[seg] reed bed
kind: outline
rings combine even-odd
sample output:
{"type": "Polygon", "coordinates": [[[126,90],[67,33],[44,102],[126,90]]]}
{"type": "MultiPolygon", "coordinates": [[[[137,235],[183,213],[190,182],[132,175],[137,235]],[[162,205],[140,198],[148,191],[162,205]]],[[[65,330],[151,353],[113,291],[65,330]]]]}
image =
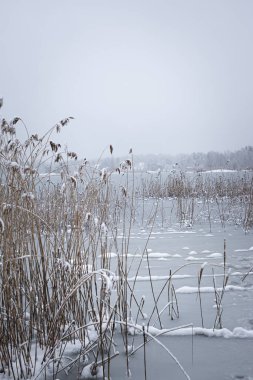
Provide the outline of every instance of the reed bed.
{"type": "Polygon", "coordinates": [[[203,172],[201,173],[188,173],[175,170],[168,174],[160,173],[155,176],[148,177],[144,175],[136,188],[136,195],[140,203],[139,207],[144,215],[144,200],[151,198],[160,199],[162,221],[165,218],[163,206],[163,199],[174,199],[174,206],[178,220],[181,225],[192,226],[198,217],[205,217],[208,221],[211,229],[211,220],[218,219],[224,229],[228,222],[241,226],[247,232],[253,227],[253,171],[247,171],[230,174],[226,172],[214,175],[203,172]],[[201,210],[197,210],[196,203],[203,203],[201,210]]]}
{"type": "MultiPolygon", "coordinates": [[[[244,225],[249,229],[252,225],[252,184],[246,177],[239,182],[227,182],[222,178],[217,181],[206,182],[201,176],[190,182],[184,175],[168,177],[165,181],[144,181],[136,185],[132,153],[114,169],[122,179],[120,186],[114,183],[111,172],[93,167],[85,160],[80,162],[75,152],[62,150],[60,145],[52,140],[54,135],[71,122],[71,118],[63,119],[42,137],[27,134],[27,139],[22,142],[16,138],[16,127],[26,127],[21,119],[15,117],[10,123],[3,119],[1,123],[0,156],[0,301],[0,373],[15,380],[44,377],[57,378],[61,371],[66,374],[74,368],[80,378],[97,377],[110,378],[111,363],[118,355],[116,341],[119,335],[126,354],[126,370],[130,377],[129,358],[132,352],[130,336],[138,333],[143,336],[144,364],[146,379],[146,350],[148,341],[152,338],[147,328],[138,328],[136,324],[141,317],[145,317],[143,310],[144,298],[138,299],[135,293],[135,281],[132,285],[127,281],[130,264],[128,256],[130,234],[138,212],[146,213],[144,198],[154,197],[157,201],[148,216],[142,217],[142,224],[146,219],[152,231],[160,205],[159,198],[173,197],[176,203],[177,213],[180,223],[187,220],[193,223],[196,199],[202,198],[205,204],[216,201],[220,208],[220,215],[226,213],[221,202],[224,198],[244,204],[244,225]],[[113,249],[117,256],[116,264],[112,263],[110,253],[113,249]],[[45,174],[41,173],[46,164],[51,170],[45,174]],[[133,305],[138,314],[133,316],[133,305]],[[120,244],[118,239],[119,229],[121,233],[120,244]],[[58,178],[54,175],[57,167],[58,178]]],[[[171,319],[179,317],[179,307],[172,279],[175,273],[170,273],[169,279],[163,286],[158,296],[153,292],[151,274],[150,281],[153,297],[154,309],[147,325],[151,324],[151,316],[162,327],[160,317],[167,308],[171,319]],[[162,310],[158,311],[158,300],[166,289],[168,301],[162,310]]],[[[221,302],[224,294],[216,292],[219,317],[215,324],[221,326],[221,302]]],[[[136,275],[147,252],[145,245],[136,275]]],[[[227,282],[227,270],[224,271],[224,288],[227,282]]],[[[190,378],[179,363],[178,363],[186,378],[190,378]]],[[[109,145],[108,149],[112,155],[113,148],[109,145]]],[[[174,358],[171,352],[165,348],[169,355],[174,358]]],[[[200,285],[202,271],[198,279],[200,285]]],[[[153,339],[160,344],[157,337],[153,339]]]]}

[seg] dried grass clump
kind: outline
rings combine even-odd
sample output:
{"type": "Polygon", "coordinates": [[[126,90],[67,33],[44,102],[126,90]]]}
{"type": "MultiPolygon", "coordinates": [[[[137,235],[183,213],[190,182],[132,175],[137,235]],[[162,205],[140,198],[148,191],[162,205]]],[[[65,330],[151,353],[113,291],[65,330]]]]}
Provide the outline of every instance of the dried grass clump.
{"type": "MultiPolygon", "coordinates": [[[[78,340],[81,344],[80,357],[85,357],[91,350],[95,356],[95,365],[102,358],[114,356],[113,332],[115,316],[121,318],[126,301],[122,299],[125,274],[124,254],[119,258],[118,273],[121,279],[118,289],[119,295],[111,307],[109,302],[115,274],[110,271],[110,261],[107,255],[108,249],[108,235],[119,218],[126,194],[112,192],[110,182],[103,177],[102,182],[97,170],[89,166],[86,160],[76,167],[74,173],[70,162],[78,160],[75,152],[62,152],[60,144],[53,142],[50,137],[54,131],[59,132],[61,127],[65,127],[71,118],[64,119],[41,138],[36,134],[29,136],[23,143],[16,138],[16,127],[23,123],[21,119],[15,118],[9,123],[3,118],[1,122],[0,161],[0,271],[1,300],[0,319],[0,371],[16,379],[34,377],[41,366],[47,368],[57,355],[63,356],[65,342],[78,340]],[[59,175],[56,182],[51,170],[45,176],[41,173],[46,164],[53,169],[57,165],[59,175]]],[[[62,368],[59,360],[55,365],[55,373],[62,368]]],[[[103,367],[107,360],[103,360],[103,367]]]]}
{"type": "MultiPolygon", "coordinates": [[[[98,170],[96,166],[92,167],[86,160],[79,162],[76,153],[61,150],[61,145],[52,140],[52,135],[70,122],[72,118],[64,119],[41,137],[36,134],[27,135],[27,139],[22,142],[16,137],[16,127],[26,127],[20,118],[14,118],[11,122],[1,119],[0,160],[0,303],[0,372],[16,380],[50,376],[56,379],[58,373],[62,371],[66,373],[75,365],[77,373],[84,375],[88,369],[92,377],[97,371],[110,379],[110,362],[118,355],[114,339],[117,326],[126,352],[126,370],[130,373],[128,354],[128,335],[132,330],[132,305],[137,304],[137,319],[139,314],[144,315],[142,311],[142,301],[138,302],[127,280],[129,266],[127,257],[131,227],[134,220],[135,208],[133,187],[128,184],[134,181],[131,159],[127,159],[119,165],[118,173],[124,176],[124,185],[112,186],[111,173],[107,169],[98,170]],[[112,249],[117,253],[117,259],[113,269],[109,253],[112,249]],[[119,225],[122,232],[121,245],[117,239],[119,225]],[[71,346],[71,356],[67,355],[71,346]],[[130,170],[132,178],[130,182],[130,170]]],[[[113,147],[109,146],[110,153],[113,154],[113,147]]]]}

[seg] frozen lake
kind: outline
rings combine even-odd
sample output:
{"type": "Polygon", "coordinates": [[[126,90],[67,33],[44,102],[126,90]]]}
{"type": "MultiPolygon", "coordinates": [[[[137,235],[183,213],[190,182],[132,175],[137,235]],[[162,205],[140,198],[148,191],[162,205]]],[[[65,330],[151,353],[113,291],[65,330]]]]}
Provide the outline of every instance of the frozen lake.
{"type": "MultiPolygon", "coordinates": [[[[175,355],[191,379],[199,380],[228,379],[253,379],[253,273],[250,271],[253,263],[253,236],[252,231],[245,233],[242,228],[228,219],[225,227],[221,225],[218,215],[213,209],[211,226],[204,217],[203,206],[200,201],[195,210],[196,220],[192,225],[180,225],[171,215],[173,200],[146,200],[144,215],[141,215],[141,202],[136,207],[135,222],[128,238],[127,258],[129,268],[128,279],[130,286],[135,288],[135,295],[139,302],[145,299],[142,311],[146,315],[144,320],[139,313],[138,320],[135,319],[138,311],[133,301],[132,306],[132,323],[149,326],[147,330],[156,335],[163,331],[164,335],[159,336],[159,341],[175,355]],[[173,285],[178,309],[173,311],[167,304],[173,296],[171,291],[173,285]],[[150,216],[154,207],[158,204],[154,223],[150,222],[150,216]],[[198,277],[202,266],[203,270],[200,285],[198,289],[198,277]],[[217,319],[217,301],[219,305],[220,319],[217,319]],[[164,215],[162,221],[160,205],[161,201],[164,215]],[[224,241],[226,242],[225,251],[225,273],[224,270],[224,241]],[[168,329],[175,329],[172,333],[164,332],[168,329]],[[227,285],[222,291],[225,280],[227,285]],[[179,326],[188,326],[185,330],[179,326]],[[199,291],[201,298],[201,310],[200,305],[199,291]],[[154,307],[155,299],[158,307],[154,307]],[[196,216],[202,213],[202,217],[196,216]],[[173,274],[169,282],[171,272],[173,274]]],[[[146,344],[146,379],[171,379],[179,380],[187,377],[163,347],[153,340],[146,344]]],[[[110,363],[110,379],[120,379],[127,378],[126,356],[122,343],[118,343],[119,356],[110,363]]],[[[132,379],[144,379],[143,347],[128,358],[132,379]]],[[[118,231],[116,249],[114,241],[111,245],[111,251],[106,254],[110,260],[110,270],[117,272],[117,248],[121,253],[126,237],[119,228],[118,231]]],[[[136,347],[144,341],[141,333],[128,338],[128,345],[136,347]]],[[[68,378],[76,379],[77,373],[72,370],[68,378]]],[[[59,374],[57,378],[66,379],[65,375],[59,374]]]]}
{"type": "MultiPolygon", "coordinates": [[[[39,228],[32,242],[32,249],[37,249],[38,255],[27,255],[22,245],[22,255],[16,261],[36,272],[36,296],[41,297],[41,286],[46,288],[43,306],[35,297],[31,308],[31,293],[33,289],[27,281],[25,309],[21,308],[22,324],[30,342],[31,357],[36,358],[37,344],[39,350],[34,379],[67,380],[94,378],[123,379],[130,377],[134,379],[194,379],[198,380],[229,379],[253,380],[253,269],[252,192],[250,179],[230,172],[231,180],[216,174],[207,182],[198,176],[186,178],[179,173],[168,180],[158,176],[148,181],[148,176],[134,178],[131,173],[124,173],[109,184],[97,173],[89,183],[81,182],[76,186],[75,178],[41,182],[43,187],[37,199],[37,213],[48,221],[39,228]],[[45,321],[51,341],[45,334],[46,354],[43,345],[37,343],[45,329],[45,321]],[[92,362],[96,362],[97,376],[92,376],[90,370],[92,362]],[[41,270],[46,259],[45,275],[41,270]],[[33,335],[29,335],[29,326],[34,329],[33,335]],[[167,196],[172,190],[176,195],[172,197],[167,196]],[[37,331],[37,320],[42,324],[37,331]],[[36,256],[37,266],[32,266],[36,256]],[[46,360],[41,367],[43,356],[46,360]]],[[[28,243],[32,235],[28,228],[25,232],[28,243]]],[[[0,373],[0,379],[7,380],[6,374],[0,373]]],[[[25,347],[28,341],[24,339],[21,346],[25,347]]],[[[23,279],[17,289],[23,288],[23,279]]],[[[15,354],[12,359],[18,366],[15,354]]],[[[5,325],[9,321],[3,318],[5,325]]]]}

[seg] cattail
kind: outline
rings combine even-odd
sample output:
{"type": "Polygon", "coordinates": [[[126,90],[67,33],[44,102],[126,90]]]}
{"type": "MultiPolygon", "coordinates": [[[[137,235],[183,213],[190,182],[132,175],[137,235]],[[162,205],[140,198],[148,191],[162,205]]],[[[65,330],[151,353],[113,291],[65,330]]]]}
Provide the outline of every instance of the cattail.
{"type": "Polygon", "coordinates": [[[72,159],[78,160],[76,159],[78,158],[76,153],[74,152],[68,152],[67,155],[69,157],[72,159]]]}
{"type": "Polygon", "coordinates": [[[59,153],[58,153],[55,159],[55,162],[59,162],[63,160],[63,158],[61,154],[59,153]]]}
{"type": "Polygon", "coordinates": [[[70,178],[71,180],[72,185],[73,183],[75,190],[77,186],[77,179],[75,177],[71,176],[70,178]]]}
{"type": "Polygon", "coordinates": [[[18,121],[22,120],[18,117],[15,117],[11,122],[12,125],[15,125],[18,121]]]}
{"type": "Polygon", "coordinates": [[[123,185],[122,188],[122,192],[125,197],[127,196],[127,192],[125,187],[123,185]]]}
{"type": "Polygon", "coordinates": [[[201,280],[203,272],[204,269],[207,264],[207,262],[204,262],[201,266],[199,274],[199,282],[201,280]]]}
{"type": "Polygon", "coordinates": [[[71,119],[74,119],[74,117],[70,116],[70,117],[63,119],[60,121],[60,124],[63,126],[67,125],[71,119]]]}
{"type": "Polygon", "coordinates": [[[60,144],[56,144],[51,141],[50,142],[51,149],[53,152],[57,152],[58,150],[61,146],[60,144]]]}

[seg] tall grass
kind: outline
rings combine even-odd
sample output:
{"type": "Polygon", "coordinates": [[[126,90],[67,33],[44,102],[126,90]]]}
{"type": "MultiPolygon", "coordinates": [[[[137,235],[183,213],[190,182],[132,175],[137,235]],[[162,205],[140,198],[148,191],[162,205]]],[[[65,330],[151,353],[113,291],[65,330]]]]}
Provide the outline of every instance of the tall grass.
{"type": "MultiPolygon", "coordinates": [[[[135,222],[139,207],[137,201],[141,199],[142,222],[154,226],[159,210],[159,198],[175,197],[178,219],[181,225],[186,222],[191,226],[194,221],[196,199],[201,196],[204,202],[228,197],[229,201],[240,198],[245,207],[244,225],[249,229],[252,221],[252,192],[247,181],[239,184],[227,184],[214,182],[207,184],[200,178],[190,183],[185,176],[171,177],[164,181],[142,181],[141,186],[135,183],[133,153],[114,170],[123,179],[119,186],[112,181],[112,172],[92,166],[85,160],[80,162],[75,152],[62,150],[60,144],[52,140],[54,135],[71,122],[71,117],[62,120],[43,136],[27,134],[27,139],[22,142],[16,138],[16,128],[26,128],[22,120],[15,117],[10,123],[3,119],[1,123],[0,152],[0,314],[0,372],[16,380],[49,375],[55,379],[60,371],[67,373],[75,366],[80,376],[86,376],[86,370],[93,376],[102,372],[102,378],[110,377],[112,360],[118,356],[116,345],[116,331],[119,331],[126,353],[126,372],[130,375],[129,357],[131,344],[129,334],[138,331],[136,324],[139,316],[143,316],[144,297],[139,299],[135,293],[135,281],[131,287],[127,277],[132,264],[128,259],[131,229],[135,222]],[[146,214],[144,197],[155,197],[156,201],[153,209],[146,214]],[[77,355],[68,357],[67,353],[71,344],[78,346],[77,355]],[[116,265],[111,260],[111,251],[116,253],[116,265]],[[137,311],[137,317],[133,317],[133,305],[137,311]],[[50,170],[43,174],[45,166],[50,170]],[[55,170],[59,174],[56,179],[55,170]]],[[[157,297],[153,288],[149,260],[148,265],[154,308],[152,313],[162,328],[160,316],[168,308],[170,319],[179,318],[179,309],[171,271],[169,278],[157,297]],[[158,300],[167,285],[168,302],[162,310],[158,311],[158,300]]],[[[146,370],[146,356],[148,329],[139,329],[143,335],[145,378],[149,375],[146,370]]],[[[144,256],[148,259],[146,243],[135,276],[137,277],[144,256]]],[[[110,145],[107,150],[112,154],[114,149],[110,145]]],[[[220,212],[225,219],[225,210],[220,208],[220,212]]],[[[221,305],[222,293],[216,305],[221,305]]]]}

